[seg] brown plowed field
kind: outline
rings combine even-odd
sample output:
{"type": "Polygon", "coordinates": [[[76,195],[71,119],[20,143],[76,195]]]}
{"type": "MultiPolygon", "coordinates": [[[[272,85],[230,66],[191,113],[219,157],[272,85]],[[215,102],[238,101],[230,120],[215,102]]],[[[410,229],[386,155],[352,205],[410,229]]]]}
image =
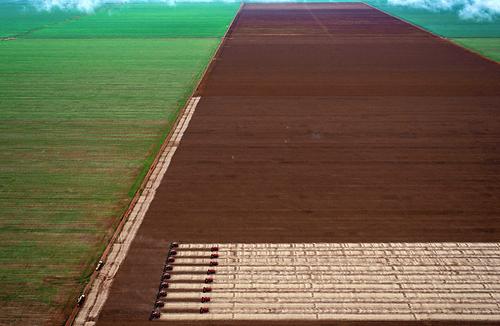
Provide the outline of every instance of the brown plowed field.
{"type": "MultiPolygon", "coordinates": [[[[118,273],[98,325],[151,325],[148,319],[155,297],[169,241],[199,242],[353,242],[500,241],[500,66],[381,12],[361,4],[246,4],[232,26],[226,40],[197,91],[201,99],[195,113],[125,261],[118,273]]],[[[196,322],[203,325],[230,325],[222,322],[196,322]]],[[[271,325],[269,321],[248,324],[271,325]]]]}

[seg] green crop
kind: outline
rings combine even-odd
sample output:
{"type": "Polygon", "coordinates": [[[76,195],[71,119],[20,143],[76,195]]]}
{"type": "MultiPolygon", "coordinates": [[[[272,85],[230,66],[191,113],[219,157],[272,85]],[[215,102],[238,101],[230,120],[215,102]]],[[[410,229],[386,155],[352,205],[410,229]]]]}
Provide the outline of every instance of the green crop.
{"type": "Polygon", "coordinates": [[[13,37],[25,35],[29,33],[46,27],[55,24],[60,23],[74,19],[82,15],[82,13],[74,11],[60,10],[55,9],[50,12],[38,10],[29,3],[29,1],[10,1],[0,1],[0,38],[13,37]]]}
{"type": "Polygon", "coordinates": [[[156,3],[137,4],[109,4],[101,8],[94,15],[88,15],[65,24],[55,24],[30,34],[31,38],[141,38],[192,37],[222,37],[240,4],[208,3],[203,4],[181,3],[174,6],[166,4],[156,3]]]}
{"type": "Polygon", "coordinates": [[[500,62],[500,38],[454,38],[453,41],[465,47],[477,52],[498,62],[500,62]]]}
{"type": "Polygon", "coordinates": [[[3,17],[11,15],[8,21],[0,21],[2,36],[15,36],[15,39],[0,41],[0,207],[0,324],[61,324],[82,289],[119,220],[145,175],[159,148],[218,45],[223,34],[238,8],[239,4],[221,4],[209,8],[205,3],[173,6],[142,4],[141,5],[107,6],[93,14],[77,16],[55,10],[51,13],[31,11],[26,19],[21,9],[10,6],[9,12],[0,12],[3,17]],[[27,306],[30,313],[19,315],[27,306]]]}

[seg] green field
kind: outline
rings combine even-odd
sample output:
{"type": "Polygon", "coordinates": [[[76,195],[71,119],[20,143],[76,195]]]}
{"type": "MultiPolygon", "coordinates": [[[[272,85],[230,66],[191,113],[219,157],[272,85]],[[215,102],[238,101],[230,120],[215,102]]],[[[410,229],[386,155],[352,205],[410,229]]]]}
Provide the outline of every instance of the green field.
{"type": "Polygon", "coordinates": [[[231,21],[227,18],[233,16],[239,4],[232,4],[216,3],[200,5],[179,4],[175,6],[160,3],[136,4],[109,4],[99,9],[95,14],[74,20],[67,24],[54,24],[44,29],[39,30],[26,37],[33,38],[125,38],[205,37],[222,36],[231,21]]]}
{"type": "Polygon", "coordinates": [[[463,20],[459,18],[457,11],[445,11],[435,12],[427,10],[400,6],[390,6],[383,0],[367,0],[365,2],[391,14],[421,27],[433,33],[448,39],[475,52],[500,62],[500,17],[496,17],[490,21],[463,20]]]}
{"type": "Polygon", "coordinates": [[[0,324],[62,324],[89,276],[121,215],[126,208],[181,108],[193,89],[240,4],[183,4],[174,6],[138,4],[119,8],[107,6],[92,14],[71,18],[56,11],[53,18],[49,13],[32,11],[26,23],[16,24],[18,12],[11,5],[9,19],[0,22],[2,36],[15,36],[16,40],[0,41],[0,206],[0,324]],[[120,13],[107,16],[110,10],[120,13]]]}
{"type": "Polygon", "coordinates": [[[438,35],[449,38],[464,37],[500,37],[500,18],[489,21],[463,20],[459,17],[457,11],[442,11],[436,12],[427,10],[401,6],[391,6],[380,0],[368,0],[366,2],[395,16],[401,17],[405,20],[429,30],[438,35]]]}
{"type": "Polygon", "coordinates": [[[500,38],[454,38],[453,41],[462,46],[470,49],[482,55],[490,58],[500,63],[500,38]]]}
{"type": "Polygon", "coordinates": [[[8,1],[0,2],[0,38],[19,36],[24,35],[30,32],[50,25],[64,22],[78,17],[82,15],[80,12],[74,11],[70,11],[54,10],[50,12],[37,10],[29,5],[27,1],[20,1],[16,2],[8,1]]]}

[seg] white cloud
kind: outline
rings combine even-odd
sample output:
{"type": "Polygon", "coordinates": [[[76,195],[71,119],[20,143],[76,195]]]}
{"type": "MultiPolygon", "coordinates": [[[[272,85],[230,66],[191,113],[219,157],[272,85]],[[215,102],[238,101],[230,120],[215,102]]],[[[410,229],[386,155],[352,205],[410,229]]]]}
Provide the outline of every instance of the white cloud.
{"type": "Polygon", "coordinates": [[[500,0],[388,0],[388,3],[392,5],[406,6],[410,7],[419,8],[435,11],[446,10],[450,10],[454,9],[458,10],[459,17],[463,19],[480,20],[491,20],[500,14],[500,0]]]}
{"type": "Polygon", "coordinates": [[[106,3],[117,3],[140,2],[151,2],[164,3],[175,4],[176,0],[32,0],[32,2],[38,9],[45,10],[50,10],[54,8],[63,9],[75,9],[86,12],[93,12],[97,8],[102,5],[106,3]]]}
{"type": "MultiPolygon", "coordinates": [[[[461,19],[484,20],[491,20],[500,14],[500,0],[386,0],[389,5],[405,6],[435,11],[457,10],[461,19]]],[[[149,2],[161,2],[171,4],[186,2],[215,2],[220,0],[31,0],[37,8],[45,10],[51,10],[52,8],[67,9],[76,9],[81,11],[90,12],[105,3],[149,2]]],[[[294,0],[251,0],[261,2],[286,2],[294,0]]],[[[238,0],[221,0],[227,2],[237,2],[238,0]]]]}
{"type": "Polygon", "coordinates": [[[33,2],[37,8],[45,10],[50,10],[54,8],[65,9],[77,9],[81,11],[89,12],[93,11],[96,7],[100,6],[103,2],[102,0],[34,0],[33,2]]]}

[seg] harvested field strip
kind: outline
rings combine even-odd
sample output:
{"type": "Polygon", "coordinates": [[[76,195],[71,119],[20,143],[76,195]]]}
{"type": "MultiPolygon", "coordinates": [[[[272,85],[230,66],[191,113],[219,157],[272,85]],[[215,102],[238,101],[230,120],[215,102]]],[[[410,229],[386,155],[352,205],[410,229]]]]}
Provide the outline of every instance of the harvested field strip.
{"type": "Polygon", "coordinates": [[[171,249],[162,282],[167,282],[168,286],[160,289],[152,319],[167,320],[405,320],[500,320],[500,243],[300,243],[212,244],[181,244],[171,249]]]}
{"type": "Polygon", "coordinates": [[[151,203],[176,150],[189,123],[200,99],[200,97],[195,98],[191,98],[185,110],[176,125],[176,128],[167,143],[159,154],[159,159],[150,176],[145,187],[126,222],[123,227],[117,240],[113,243],[108,257],[106,266],[99,273],[93,284],[87,299],[75,320],[75,325],[84,325],[87,320],[96,320],[108,296],[109,289],[116,273],[126,256],[132,241],[151,203]]]}

